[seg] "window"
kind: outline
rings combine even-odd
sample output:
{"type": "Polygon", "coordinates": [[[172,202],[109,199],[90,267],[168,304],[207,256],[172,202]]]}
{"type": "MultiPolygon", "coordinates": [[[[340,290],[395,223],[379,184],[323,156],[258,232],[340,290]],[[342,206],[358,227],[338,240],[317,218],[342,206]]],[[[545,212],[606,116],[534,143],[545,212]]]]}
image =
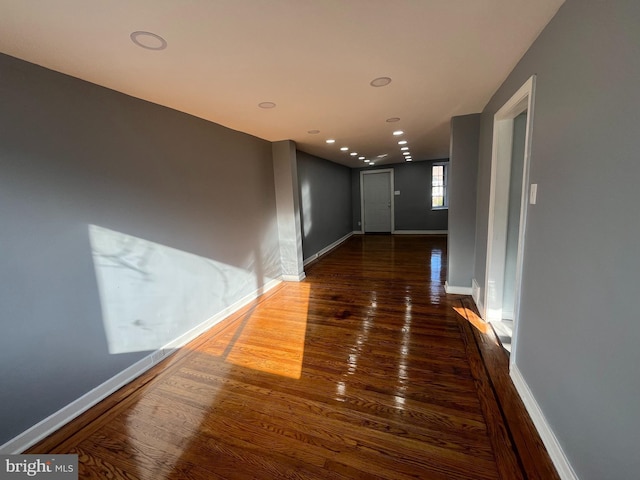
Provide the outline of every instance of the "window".
{"type": "Polygon", "coordinates": [[[431,203],[432,209],[448,209],[447,192],[447,164],[442,163],[432,165],[431,203]]]}

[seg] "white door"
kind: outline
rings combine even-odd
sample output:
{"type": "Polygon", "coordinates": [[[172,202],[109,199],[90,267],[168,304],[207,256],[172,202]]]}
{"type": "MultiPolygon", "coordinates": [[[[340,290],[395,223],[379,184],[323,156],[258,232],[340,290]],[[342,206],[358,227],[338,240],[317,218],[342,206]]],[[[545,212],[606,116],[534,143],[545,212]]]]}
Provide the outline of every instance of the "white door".
{"type": "Polygon", "coordinates": [[[363,231],[366,233],[392,233],[392,173],[387,170],[382,171],[362,172],[361,176],[362,184],[363,231]]]}

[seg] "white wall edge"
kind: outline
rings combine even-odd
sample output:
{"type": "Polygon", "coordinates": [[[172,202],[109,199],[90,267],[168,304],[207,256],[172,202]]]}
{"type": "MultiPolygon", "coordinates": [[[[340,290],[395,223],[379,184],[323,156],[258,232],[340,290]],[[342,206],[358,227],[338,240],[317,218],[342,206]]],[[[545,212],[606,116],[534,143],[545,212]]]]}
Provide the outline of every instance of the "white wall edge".
{"type": "Polygon", "coordinates": [[[510,370],[510,376],[541,438],[559,475],[562,480],[580,480],[571,466],[558,440],[553,432],[529,387],[517,366],[513,364],[510,370]]]}
{"type": "Polygon", "coordinates": [[[343,243],[352,236],[353,236],[355,232],[349,232],[349,233],[337,240],[332,243],[315,254],[311,256],[303,262],[305,266],[321,257],[322,256],[336,248],[343,243]]]}
{"type": "Polygon", "coordinates": [[[481,299],[480,291],[480,287],[476,279],[474,277],[472,280],[472,291],[471,295],[477,308],[481,318],[486,321],[486,315],[484,310],[484,306],[481,299]]]}
{"type": "Polygon", "coordinates": [[[317,253],[304,260],[303,265],[304,266],[306,266],[312,262],[318,259],[319,255],[317,253]]]}
{"type": "Polygon", "coordinates": [[[244,297],[161,348],[153,352],[117,374],[51,415],[31,427],[22,433],[0,446],[0,454],[19,454],[54,432],[101,401],[138,377],[184,345],[197,337],[233,313],[281,283],[281,279],[272,279],[262,287],[244,297]]]}
{"type": "Polygon", "coordinates": [[[445,281],[444,290],[445,288],[445,293],[450,294],[471,295],[472,293],[472,289],[471,287],[467,287],[455,286],[449,285],[447,281],[445,281]]]}
{"type": "Polygon", "coordinates": [[[448,230],[394,230],[392,233],[395,235],[444,235],[448,234],[448,230]]]}
{"type": "Polygon", "coordinates": [[[362,235],[365,233],[361,230],[359,231],[353,231],[352,234],[355,235],[362,235]]]}
{"type": "Polygon", "coordinates": [[[300,282],[306,278],[306,274],[303,272],[298,275],[282,275],[282,281],[289,282],[300,282]]]}

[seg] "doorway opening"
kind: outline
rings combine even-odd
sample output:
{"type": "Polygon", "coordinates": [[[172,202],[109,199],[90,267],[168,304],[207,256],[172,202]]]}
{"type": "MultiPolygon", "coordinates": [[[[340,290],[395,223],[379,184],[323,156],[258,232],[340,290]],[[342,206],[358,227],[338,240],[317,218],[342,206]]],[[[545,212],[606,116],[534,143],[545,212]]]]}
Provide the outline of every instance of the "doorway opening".
{"type": "Polygon", "coordinates": [[[393,173],[393,169],[377,169],[379,170],[363,171],[360,172],[361,210],[361,224],[363,233],[392,233],[394,230],[394,205],[393,186],[394,182],[393,173]]]}
{"type": "Polygon", "coordinates": [[[510,352],[510,363],[514,364],[516,352],[519,305],[520,300],[526,218],[529,195],[529,164],[531,145],[535,76],[532,76],[494,116],[487,254],[487,260],[484,297],[485,319],[492,324],[505,348],[510,352]]]}

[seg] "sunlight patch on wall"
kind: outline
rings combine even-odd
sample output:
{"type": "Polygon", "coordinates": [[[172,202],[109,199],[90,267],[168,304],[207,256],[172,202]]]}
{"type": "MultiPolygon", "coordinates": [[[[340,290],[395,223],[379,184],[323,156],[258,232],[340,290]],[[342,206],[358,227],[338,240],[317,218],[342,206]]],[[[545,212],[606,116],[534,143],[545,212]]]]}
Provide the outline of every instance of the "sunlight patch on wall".
{"type": "Polygon", "coordinates": [[[89,225],[89,235],[101,303],[103,322],[110,354],[157,350],[213,316],[255,290],[257,282],[262,284],[272,279],[256,279],[256,272],[226,264],[95,225],[89,225]]]}
{"type": "Polygon", "coordinates": [[[308,236],[311,231],[312,225],[311,200],[311,188],[308,182],[305,181],[301,187],[301,204],[303,224],[303,234],[305,238],[308,236]]]}

